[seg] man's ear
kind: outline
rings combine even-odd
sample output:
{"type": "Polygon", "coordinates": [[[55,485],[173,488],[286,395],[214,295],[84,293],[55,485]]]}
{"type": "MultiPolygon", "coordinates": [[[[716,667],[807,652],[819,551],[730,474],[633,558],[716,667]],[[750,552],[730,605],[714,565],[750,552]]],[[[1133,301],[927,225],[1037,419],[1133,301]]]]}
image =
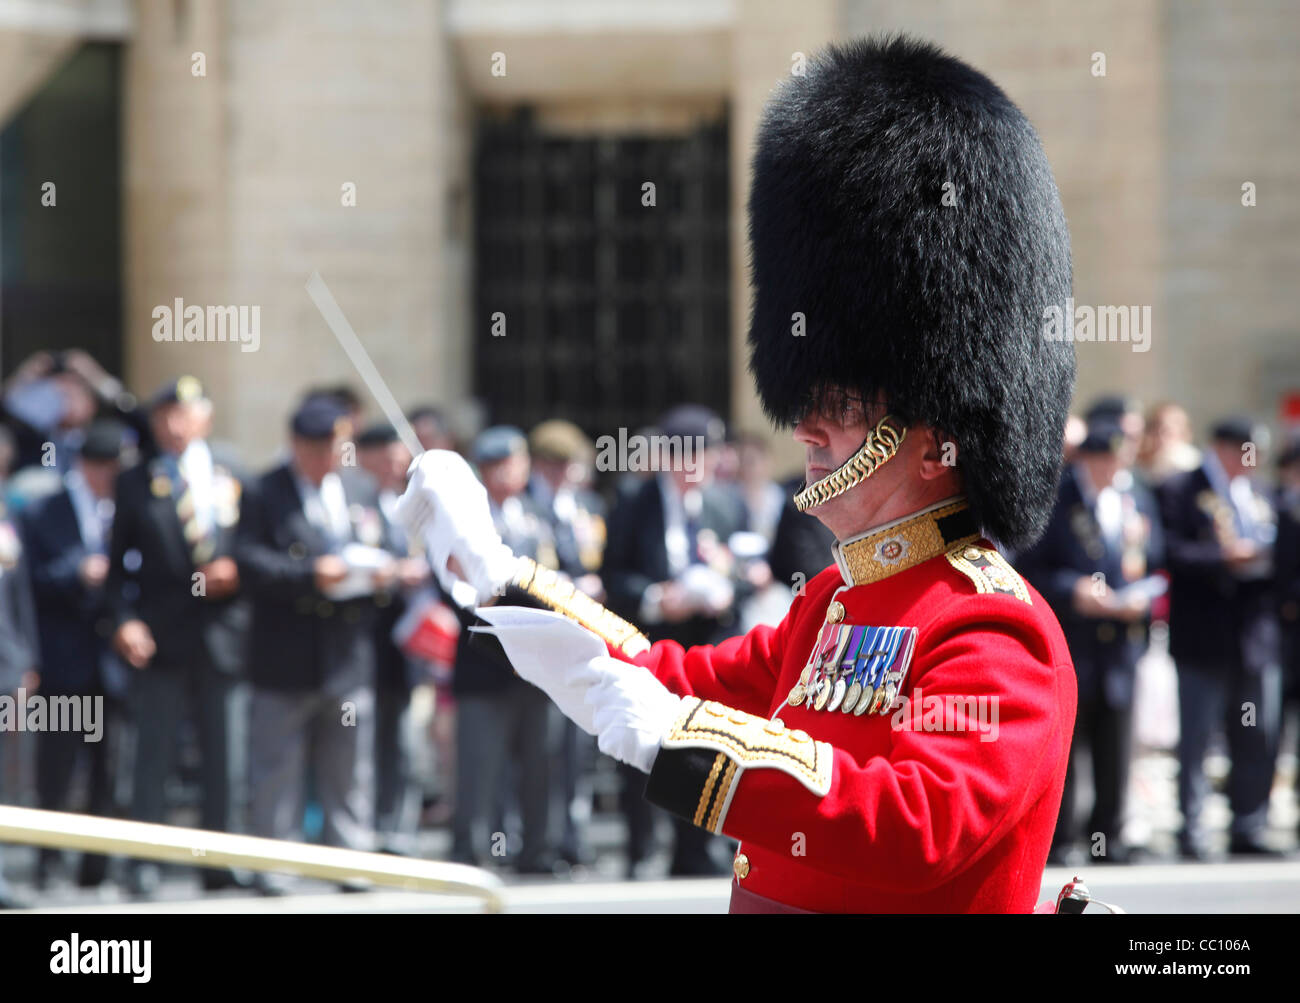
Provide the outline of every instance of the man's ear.
{"type": "Polygon", "coordinates": [[[957,443],[937,429],[927,426],[914,426],[912,431],[924,445],[919,460],[918,471],[923,480],[932,480],[949,475],[956,477],[957,469],[957,443]]]}

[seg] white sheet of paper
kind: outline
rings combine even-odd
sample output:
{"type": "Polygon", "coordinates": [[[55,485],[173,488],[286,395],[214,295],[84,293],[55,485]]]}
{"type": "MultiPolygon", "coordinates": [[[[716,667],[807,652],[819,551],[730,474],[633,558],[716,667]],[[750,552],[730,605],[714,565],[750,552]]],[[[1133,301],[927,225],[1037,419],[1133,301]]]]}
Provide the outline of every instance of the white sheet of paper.
{"type": "Polygon", "coordinates": [[[344,579],[325,591],[328,598],[338,602],[374,594],[373,573],[394,561],[393,555],[385,550],[360,544],[350,543],[342,548],[339,555],[348,566],[348,574],[344,579]]]}
{"type": "MultiPolygon", "coordinates": [[[[503,628],[491,632],[502,638],[508,635],[512,641],[506,652],[514,664],[517,658],[511,648],[517,648],[520,661],[527,662],[541,659],[551,661],[558,660],[568,663],[584,662],[608,654],[606,644],[593,633],[572,620],[552,611],[523,607],[501,606],[487,606],[476,609],[476,614],[496,628],[503,628]]],[[[488,632],[486,627],[472,627],[475,632],[488,632]]]]}
{"type": "Polygon", "coordinates": [[[1168,581],[1161,575],[1152,575],[1129,584],[1118,590],[1116,594],[1118,599],[1122,602],[1126,602],[1133,597],[1141,597],[1147,600],[1152,601],[1165,593],[1168,588],[1168,581]]]}
{"type": "MultiPolygon", "coordinates": [[[[585,702],[586,693],[616,661],[609,657],[605,643],[592,633],[575,622],[552,611],[519,607],[491,606],[478,608],[475,612],[492,626],[471,626],[472,633],[492,633],[499,639],[508,658],[521,677],[548,693],[564,713],[590,734],[595,734],[593,719],[594,708],[585,702]]],[[[644,671],[628,665],[630,671],[644,671]]]]}
{"type": "Polygon", "coordinates": [[[475,611],[492,626],[473,626],[474,633],[495,634],[516,672],[539,689],[545,690],[564,713],[590,736],[595,734],[594,707],[585,701],[590,689],[610,672],[644,672],[636,667],[611,657],[603,641],[583,626],[547,609],[531,609],[514,605],[491,605],[475,611]]]}

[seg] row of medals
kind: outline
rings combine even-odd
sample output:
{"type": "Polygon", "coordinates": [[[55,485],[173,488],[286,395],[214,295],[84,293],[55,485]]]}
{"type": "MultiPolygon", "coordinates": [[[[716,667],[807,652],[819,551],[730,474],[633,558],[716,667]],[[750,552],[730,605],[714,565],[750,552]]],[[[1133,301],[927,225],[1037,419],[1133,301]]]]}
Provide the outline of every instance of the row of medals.
{"type": "Polygon", "coordinates": [[[787,702],[791,707],[807,704],[811,710],[859,714],[883,712],[892,706],[902,674],[892,671],[879,680],[885,665],[872,674],[877,684],[872,686],[872,679],[864,679],[867,685],[856,681],[847,682],[853,670],[845,671],[842,661],[845,650],[853,633],[852,629],[841,629],[837,644],[827,658],[823,652],[823,632],[827,626],[840,624],[844,616],[844,606],[838,601],[833,601],[808,663],[802,671],[798,683],[791,689],[787,702]],[[832,671],[826,671],[826,666],[832,666],[832,671]]]}

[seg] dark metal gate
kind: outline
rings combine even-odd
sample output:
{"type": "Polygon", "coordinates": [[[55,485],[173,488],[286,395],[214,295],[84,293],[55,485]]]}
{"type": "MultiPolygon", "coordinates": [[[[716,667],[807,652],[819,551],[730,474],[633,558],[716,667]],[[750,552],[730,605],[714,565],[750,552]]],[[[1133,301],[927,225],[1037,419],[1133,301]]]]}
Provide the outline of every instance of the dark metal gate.
{"type": "Polygon", "coordinates": [[[687,401],[707,404],[726,417],[730,400],[729,154],[725,120],[682,136],[556,135],[541,131],[526,110],[504,119],[483,118],[478,129],[475,171],[475,388],[488,407],[490,420],[528,427],[549,417],[568,417],[594,436],[643,427],[672,404],[687,401]],[[654,206],[644,205],[646,182],[654,183],[654,206]]]}

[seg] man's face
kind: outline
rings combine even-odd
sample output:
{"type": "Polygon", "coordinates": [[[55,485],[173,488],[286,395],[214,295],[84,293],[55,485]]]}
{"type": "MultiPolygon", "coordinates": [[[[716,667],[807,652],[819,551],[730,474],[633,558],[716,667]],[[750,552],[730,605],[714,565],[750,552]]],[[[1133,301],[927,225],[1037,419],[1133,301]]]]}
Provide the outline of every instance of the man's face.
{"type": "Polygon", "coordinates": [[[869,430],[880,417],[874,411],[884,409],[877,405],[871,408],[870,422],[866,406],[856,403],[851,403],[841,406],[829,405],[814,409],[797,424],[793,432],[794,439],[806,446],[805,473],[807,481],[811,485],[836,469],[852,456],[862,444],[869,430]]]}
{"type": "Polygon", "coordinates": [[[451,450],[454,446],[454,442],[437,421],[429,417],[422,417],[414,423],[413,427],[417,437],[423,449],[428,450],[451,450]]]}
{"type": "MultiPolygon", "coordinates": [[[[893,458],[878,467],[868,478],[831,500],[808,510],[840,539],[846,539],[874,526],[911,514],[922,507],[961,493],[962,483],[956,468],[956,454],[949,460],[938,435],[931,427],[910,425],[893,458]]],[[[835,404],[816,408],[798,423],[792,435],[806,447],[805,475],[810,485],[838,468],[861,447],[867,435],[888,412],[881,402],[835,404]]]]}
{"type": "Polygon", "coordinates": [[[527,485],[530,467],[529,459],[526,454],[517,453],[500,460],[480,465],[480,472],[487,491],[498,503],[504,499],[521,493],[527,485]]]}
{"type": "Polygon", "coordinates": [[[385,445],[358,447],[356,457],[358,465],[377,482],[380,488],[387,487],[386,481],[388,473],[388,466],[385,455],[385,445]]]}
{"type": "Polygon", "coordinates": [[[1231,478],[1239,476],[1249,476],[1254,473],[1255,467],[1246,465],[1244,461],[1246,454],[1244,444],[1239,445],[1228,441],[1218,440],[1213,442],[1212,447],[1226,474],[1231,478]]]}
{"type": "Polygon", "coordinates": [[[174,455],[181,455],[191,442],[200,437],[205,423],[200,414],[200,409],[192,404],[177,402],[156,406],[150,416],[151,427],[155,441],[161,451],[174,455]]]}
{"type": "Polygon", "coordinates": [[[84,480],[94,496],[99,499],[112,498],[114,491],[115,482],[121,466],[117,460],[94,460],[82,458],[80,462],[80,467],[84,480]]]}
{"type": "Polygon", "coordinates": [[[89,423],[95,415],[96,405],[94,394],[82,378],[74,373],[64,372],[56,375],[53,380],[64,398],[64,410],[59,425],[64,428],[79,428],[89,423]]]}
{"type": "Polygon", "coordinates": [[[715,446],[708,446],[701,449],[692,448],[692,453],[679,452],[672,455],[670,462],[670,473],[680,493],[695,490],[701,490],[713,484],[718,478],[718,470],[721,460],[721,450],[715,446]]]}
{"type": "Polygon", "coordinates": [[[1154,434],[1159,445],[1163,447],[1178,443],[1192,442],[1191,422],[1185,410],[1180,407],[1167,407],[1161,410],[1156,420],[1154,434]]]}
{"type": "Polygon", "coordinates": [[[1120,466],[1127,468],[1133,466],[1137,459],[1140,444],[1145,431],[1145,419],[1140,412],[1128,411],[1121,418],[1120,424],[1124,435],[1124,444],[1119,460],[1120,466]]]}
{"type": "Polygon", "coordinates": [[[411,458],[410,453],[401,442],[393,442],[357,450],[358,464],[375,479],[381,490],[403,490],[411,458]]]}
{"type": "Polygon", "coordinates": [[[1088,471],[1089,478],[1098,490],[1112,485],[1119,471],[1124,464],[1122,452],[1110,453],[1086,453],[1080,454],[1080,460],[1088,471]]]}
{"type": "Polygon", "coordinates": [[[407,474],[413,459],[411,452],[402,442],[398,441],[389,444],[385,452],[389,473],[389,488],[399,491],[404,490],[407,478],[407,474]]]}
{"type": "Polygon", "coordinates": [[[533,459],[533,468],[551,488],[557,490],[566,483],[569,464],[567,460],[551,457],[539,458],[533,459]]]}
{"type": "Polygon", "coordinates": [[[318,486],[335,467],[337,461],[339,440],[337,436],[331,439],[309,439],[293,436],[291,448],[295,465],[299,472],[311,483],[318,486]]]}

